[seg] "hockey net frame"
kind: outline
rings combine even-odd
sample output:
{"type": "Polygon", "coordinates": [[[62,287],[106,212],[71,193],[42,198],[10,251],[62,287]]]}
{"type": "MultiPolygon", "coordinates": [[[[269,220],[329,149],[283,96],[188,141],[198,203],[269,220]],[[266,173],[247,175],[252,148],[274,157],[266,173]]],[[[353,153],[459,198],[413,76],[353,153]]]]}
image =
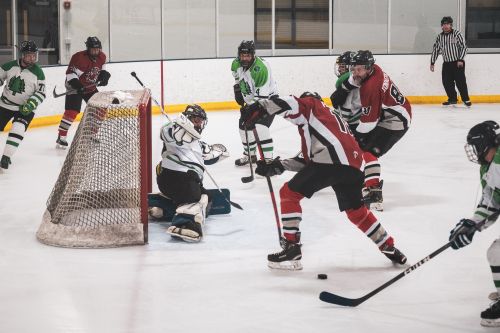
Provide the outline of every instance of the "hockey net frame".
{"type": "Polygon", "coordinates": [[[146,244],[148,240],[148,210],[147,195],[152,189],[151,126],[151,93],[149,89],[120,92],[98,92],[89,101],[75,135],[56,183],[47,201],[47,207],[36,235],[39,241],[48,245],[75,248],[103,248],[146,244]],[[122,97],[119,104],[114,104],[117,95],[122,97]]]}

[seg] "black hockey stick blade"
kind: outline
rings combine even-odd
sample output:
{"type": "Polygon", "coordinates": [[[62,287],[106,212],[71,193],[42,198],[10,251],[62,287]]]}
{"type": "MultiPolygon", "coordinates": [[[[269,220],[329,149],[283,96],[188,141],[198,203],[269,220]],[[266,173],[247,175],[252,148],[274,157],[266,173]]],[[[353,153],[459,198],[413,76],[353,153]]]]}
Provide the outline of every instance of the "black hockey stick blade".
{"type": "Polygon", "coordinates": [[[244,183],[248,183],[253,181],[254,180],[254,176],[253,175],[249,175],[251,176],[241,177],[241,181],[244,183]]]}
{"type": "Polygon", "coordinates": [[[240,210],[243,210],[243,208],[238,204],[232,201],[228,200],[231,205],[236,208],[240,210]]]}
{"type": "Polygon", "coordinates": [[[359,298],[355,299],[347,298],[331,293],[324,291],[322,292],[321,292],[319,297],[322,301],[333,304],[344,306],[354,307],[360,304],[366,300],[366,296],[364,297],[359,298]]]}

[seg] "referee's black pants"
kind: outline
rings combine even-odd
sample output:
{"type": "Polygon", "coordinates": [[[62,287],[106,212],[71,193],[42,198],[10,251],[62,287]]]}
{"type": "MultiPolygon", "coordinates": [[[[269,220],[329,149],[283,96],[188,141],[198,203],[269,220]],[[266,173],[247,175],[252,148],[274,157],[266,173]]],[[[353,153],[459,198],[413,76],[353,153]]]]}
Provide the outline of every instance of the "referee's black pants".
{"type": "Polygon", "coordinates": [[[470,100],[469,97],[465,74],[465,61],[463,67],[459,68],[457,66],[457,61],[453,61],[451,62],[443,62],[442,71],[442,82],[448,97],[448,101],[453,102],[457,102],[457,93],[455,89],[455,84],[461,96],[463,102],[470,100]]]}

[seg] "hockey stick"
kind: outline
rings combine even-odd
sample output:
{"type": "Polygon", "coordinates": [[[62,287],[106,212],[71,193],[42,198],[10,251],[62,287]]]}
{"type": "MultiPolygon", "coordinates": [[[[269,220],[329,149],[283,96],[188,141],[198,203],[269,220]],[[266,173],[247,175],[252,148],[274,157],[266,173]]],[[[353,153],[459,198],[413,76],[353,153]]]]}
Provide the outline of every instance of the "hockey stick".
{"type": "MultiPolygon", "coordinates": [[[[444,245],[421,260],[415,264],[409,267],[399,274],[379,287],[367,294],[362,297],[358,298],[348,298],[344,297],[325,291],[321,292],[319,296],[320,300],[329,303],[343,306],[347,306],[354,307],[362,303],[381,291],[407,275],[439,254],[450,247],[451,247],[453,241],[450,241],[444,245]]],[[[499,210],[493,214],[476,225],[478,229],[487,222],[495,219],[499,216],[500,212],[499,210]]]]}
{"type": "MultiPolygon", "coordinates": [[[[281,227],[280,220],[278,212],[277,205],[275,197],[271,180],[269,176],[266,176],[266,178],[274,210],[277,229],[279,240],[280,245],[281,247],[283,243],[282,240],[283,237],[281,231],[281,227]]],[[[260,140],[257,131],[255,127],[254,127],[253,131],[254,135],[261,159],[262,160],[264,160],[264,155],[260,140]]]]}
{"type": "Polygon", "coordinates": [[[250,176],[242,177],[241,180],[244,183],[248,183],[253,181],[254,179],[254,173],[251,155],[250,148],[250,146],[248,136],[248,131],[245,125],[245,133],[247,150],[249,159],[249,163],[251,174],[250,176]]]}
{"type": "MultiPolygon", "coordinates": [[[[55,85],[53,92],[53,97],[56,98],[61,97],[67,95],[71,93],[76,93],[77,91],[77,89],[72,89],[68,90],[63,93],[59,94],[56,92],[56,88],[57,88],[55,85]]],[[[100,82],[96,82],[83,87],[82,89],[84,90],[93,86],[97,86],[99,83],[100,82]]]]}
{"type": "MultiPolygon", "coordinates": [[[[227,202],[232,206],[238,209],[243,210],[243,208],[238,204],[234,202],[233,202],[226,197],[211,175],[205,167],[205,171],[214,184],[227,202]]],[[[171,119],[165,111],[162,105],[152,96],[151,97],[152,99],[155,103],[160,109],[163,115],[170,121],[172,121],[171,119]]],[[[146,88],[142,82],[137,76],[135,72],[131,72],[131,74],[138,82],[145,90],[146,88]]]]}

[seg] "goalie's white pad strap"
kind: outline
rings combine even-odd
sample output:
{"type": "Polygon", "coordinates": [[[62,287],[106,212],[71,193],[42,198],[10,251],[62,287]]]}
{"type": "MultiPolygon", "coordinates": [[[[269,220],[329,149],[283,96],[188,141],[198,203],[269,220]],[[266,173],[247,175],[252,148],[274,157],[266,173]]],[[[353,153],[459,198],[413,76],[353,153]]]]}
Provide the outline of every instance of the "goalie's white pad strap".
{"type": "MultiPolygon", "coordinates": [[[[200,133],[197,132],[193,124],[184,114],[180,114],[180,116],[176,118],[173,122],[184,130],[184,132],[182,135],[183,138],[186,134],[190,136],[191,136],[191,140],[188,142],[190,142],[194,139],[200,139],[201,137],[200,133]]],[[[174,137],[176,141],[181,142],[177,138],[175,133],[178,129],[174,129],[174,137]]],[[[182,140],[186,143],[187,141],[182,140]]]]}
{"type": "Polygon", "coordinates": [[[181,214],[192,215],[194,218],[195,222],[199,223],[203,225],[206,211],[206,208],[208,204],[208,197],[206,194],[202,194],[199,202],[182,205],[177,208],[176,211],[177,214],[181,214]]]}
{"type": "Polygon", "coordinates": [[[174,226],[170,226],[169,228],[168,226],[166,233],[172,235],[172,236],[180,238],[188,242],[198,242],[201,240],[201,236],[196,232],[192,230],[183,228],[181,228],[174,226]]]}

